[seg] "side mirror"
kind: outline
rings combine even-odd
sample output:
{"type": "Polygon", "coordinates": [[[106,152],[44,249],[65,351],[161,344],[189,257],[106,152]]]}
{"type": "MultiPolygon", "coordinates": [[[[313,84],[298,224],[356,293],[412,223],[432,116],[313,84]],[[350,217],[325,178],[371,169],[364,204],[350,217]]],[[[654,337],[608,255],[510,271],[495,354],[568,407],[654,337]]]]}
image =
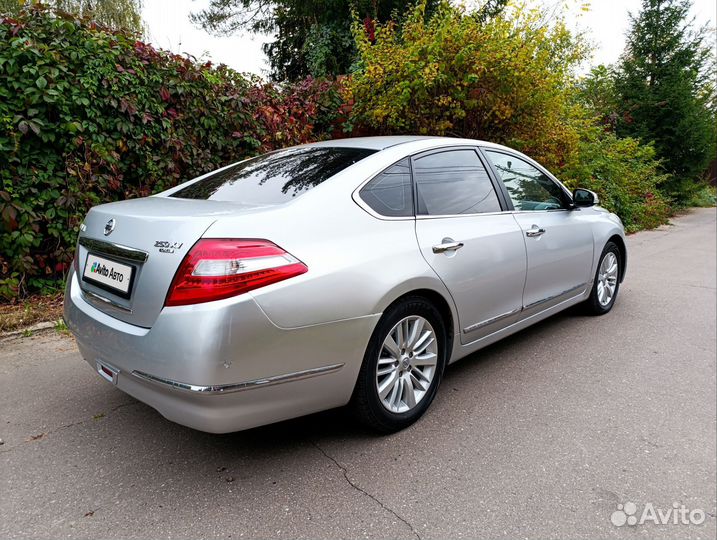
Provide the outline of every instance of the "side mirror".
{"type": "Polygon", "coordinates": [[[595,205],[599,203],[599,199],[596,193],[592,191],[586,189],[580,188],[576,188],[573,193],[573,203],[575,207],[590,207],[595,205]]]}

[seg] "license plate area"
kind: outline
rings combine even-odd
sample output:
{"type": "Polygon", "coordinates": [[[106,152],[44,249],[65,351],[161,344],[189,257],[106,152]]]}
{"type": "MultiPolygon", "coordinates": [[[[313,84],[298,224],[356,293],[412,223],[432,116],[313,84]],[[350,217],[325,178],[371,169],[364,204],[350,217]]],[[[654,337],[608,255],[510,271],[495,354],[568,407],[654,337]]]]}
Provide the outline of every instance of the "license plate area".
{"type": "Polygon", "coordinates": [[[136,271],[136,267],[132,265],[118,261],[108,257],[97,255],[93,253],[88,253],[82,275],[82,280],[87,283],[104,290],[112,293],[122,298],[129,299],[131,295],[132,287],[136,271]]]}

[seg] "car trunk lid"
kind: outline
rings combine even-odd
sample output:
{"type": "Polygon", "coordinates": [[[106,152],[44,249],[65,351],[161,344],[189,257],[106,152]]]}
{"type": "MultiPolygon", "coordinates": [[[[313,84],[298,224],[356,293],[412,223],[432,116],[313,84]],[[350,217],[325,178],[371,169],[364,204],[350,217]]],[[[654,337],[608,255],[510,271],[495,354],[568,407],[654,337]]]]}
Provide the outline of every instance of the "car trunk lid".
{"type": "Polygon", "coordinates": [[[78,241],[76,260],[77,277],[86,300],[98,309],[122,321],[142,327],[151,327],[164,306],[166,295],[176,271],[187,252],[209,227],[220,217],[257,210],[256,206],[225,202],[151,197],[102,205],[94,208],[86,215],[78,241]]]}

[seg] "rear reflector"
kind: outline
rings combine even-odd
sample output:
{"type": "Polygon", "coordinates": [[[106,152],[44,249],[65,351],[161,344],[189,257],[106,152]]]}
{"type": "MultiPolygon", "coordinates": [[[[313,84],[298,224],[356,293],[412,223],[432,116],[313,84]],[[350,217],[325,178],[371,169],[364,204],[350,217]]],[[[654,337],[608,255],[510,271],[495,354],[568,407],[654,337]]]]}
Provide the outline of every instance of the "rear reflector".
{"type": "Polygon", "coordinates": [[[223,299],[240,294],[305,273],[309,269],[303,263],[271,242],[264,240],[202,239],[194,245],[181,264],[174,278],[165,303],[167,307],[193,304],[223,299]]]}

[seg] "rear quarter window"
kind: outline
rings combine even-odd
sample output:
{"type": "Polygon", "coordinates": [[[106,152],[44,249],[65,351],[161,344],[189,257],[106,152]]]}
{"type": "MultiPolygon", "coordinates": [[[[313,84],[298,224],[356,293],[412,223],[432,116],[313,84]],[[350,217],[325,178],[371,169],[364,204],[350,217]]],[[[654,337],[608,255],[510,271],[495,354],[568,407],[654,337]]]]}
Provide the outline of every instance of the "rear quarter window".
{"type": "Polygon", "coordinates": [[[405,217],[414,215],[410,163],[408,157],[390,167],[373,179],[360,190],[360,195],[364,202],[379,215],[390,217],[405,217]]]}
{"type": "Polygon", "coordinates": [[[372,149],[337,147],[304,147],[276,151],[244,161],[217,172],[172,193],[170,197],[189,199],[197,199],[236,202],[259,205],[274,205],[284,203],[309,191],[343,170],[374,153],[372,149]]]}

